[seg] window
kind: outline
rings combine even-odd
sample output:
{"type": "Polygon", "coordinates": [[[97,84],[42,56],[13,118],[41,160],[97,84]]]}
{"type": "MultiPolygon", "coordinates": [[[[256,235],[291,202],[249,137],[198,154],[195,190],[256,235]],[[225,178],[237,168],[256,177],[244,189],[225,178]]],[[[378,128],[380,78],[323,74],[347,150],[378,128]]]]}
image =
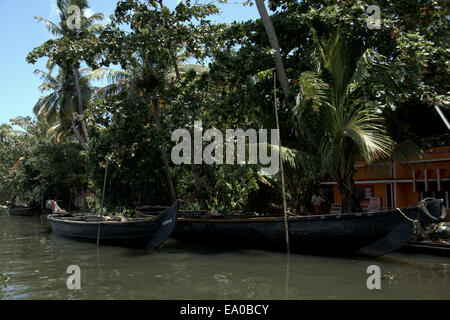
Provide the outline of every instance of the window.
{"type": "Polygon", "coordinates": [[[358,187],[357,189],[358,195],[358,199],[363,200],[367,200],[373,197],[373,187],[371,186],[367,186],[369,187],[358,187]]]}
{"type": "Polygon", "coordinates": [[[386,184],[386,205],[387,209],[391,209],[392,207],[392,188],[391,184],[386,184]]]}
{"type": "Polygon", "coordinates": [[[364,187],[364,195],[365,199],[369,199],[373,197],[373,187],[364,187]]]}

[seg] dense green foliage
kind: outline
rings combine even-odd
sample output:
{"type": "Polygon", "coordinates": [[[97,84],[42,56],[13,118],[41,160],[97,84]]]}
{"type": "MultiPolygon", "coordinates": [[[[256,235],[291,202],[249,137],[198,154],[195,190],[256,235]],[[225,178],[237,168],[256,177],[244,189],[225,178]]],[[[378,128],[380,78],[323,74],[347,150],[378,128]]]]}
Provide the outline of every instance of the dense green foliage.
{"type": "Polygon", "coordinates": [[[58,144],[55,136],[47,136],[46,132],[49,127],[46,123],[33,121],[29,118],[18,118],[11,121],[15,126],[20,126],[23,130],[14,132],[3,139],[0,148],[2,183],[0,187],[0,202],[4,203],[8,201],[32,205],[41,205],[42,199],[57,199],[67,207],[84,207],[84,200],[76,195],[82,195],[88,184],[87,168],[84,158],[80,152],[81,148],[77,142],[67,141],[58,144]]]}
{"type": "MultiPolygon", "coordinates": [[[[280,175],[263,176],[255,165],[175,165],[170,161],[171,133],[180,127],[193,131],[194,121],[202,121],[204,129],[276,128],[274,106],[274,62],[268,38],[261,20],[218,24],[211,21],[220,10],[213,2],[206,4],[182,0],[173,11],[160,1],[120,0],[109,24],[103,26],[94,24],[103,17],[99,14],[83,18],[81,30],[69,30],[65,26],[68,17],[64,10],[72,3],[84,10],[88,8],[87,0],[57,0],[61,20],[55,24],[39,17],[56,37],[32,50],[26,58],[30,64],[41,58],[48,59],[49,71],[41,72],[44,82],[41,88],[46,91],[34,108],[38,121],[22,123],[23,132],[14,132],[8,124],[0,126],[0,203],[10,200],[39,204],[43,190],[44,198],[61,199],[65,207],[83,207],[101,194],[106,156],[110,157],[105,204],[111,210],[131,209],[137,204],[168,204],[175,196],[185,200],[186,208],[218,211],[253,210],[265,213],[281,212],[280,175]],[[95,88],[96,79],[104,79],[109,82],[104,88],[95,88]]],[[[281,141],[290,212],[309,212],[311,195],[318,190],[320,179],[331,178],[343,181],[341,191],[351,198],[354,194],[352,179],[353,162],[361,156],[369,161],[395,155],[396,148],[415,143],[420,148],[424,137],[445,133],[447,129],[434,109],[437,104],[448,114],[449,100],[448,4],[437,0],[365,1],[272,0],[269,6],[290,88],[288,97],[278,90],[281,141]],[[367,28],[367,6],[376,4],[381,8],[381,29],[367,28]]],[[[348,210],[358,210],[357,199],[350,199],[348,210]]]]}

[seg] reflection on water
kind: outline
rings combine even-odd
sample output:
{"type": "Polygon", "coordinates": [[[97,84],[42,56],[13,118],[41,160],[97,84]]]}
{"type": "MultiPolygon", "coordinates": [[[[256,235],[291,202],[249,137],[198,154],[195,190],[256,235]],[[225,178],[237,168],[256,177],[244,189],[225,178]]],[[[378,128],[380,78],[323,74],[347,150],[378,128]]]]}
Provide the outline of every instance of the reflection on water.
{"type": "Polygon", "coordinates": [[[157,253],[146,250],[101,246],[59,238],[51,234],[46,217],[12,217],[0,210],[0,274],[6,275],[9,280],[0,279],[0,299],[449,299],[450,262],[449,258],[421,255],[408,255],[397,253],[374,259],[362,258],[349,259],[309,256],[293,254],[289,258],[282,253],[253,250],[221,249],[170,240],[157,253]],[[366,268],[373,263],[379,265],[383,275],[389,273],[394,275],[394,280],[382,280],[382,290],[368,290],[366,286],[366,268]],[[81,290],[75,291],[68,290],[66,284],[67,277],[66,270],[69,265],[78,265],[81,269],[81,290]]]}

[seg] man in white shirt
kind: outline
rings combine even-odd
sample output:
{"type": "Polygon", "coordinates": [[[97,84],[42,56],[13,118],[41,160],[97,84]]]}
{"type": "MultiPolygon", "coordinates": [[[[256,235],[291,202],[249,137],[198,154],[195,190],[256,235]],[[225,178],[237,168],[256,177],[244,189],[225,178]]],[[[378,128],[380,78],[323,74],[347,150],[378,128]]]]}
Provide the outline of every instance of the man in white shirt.
{"type": "Polygon", "coordinates": [[[311,199],[311,203],[312,203],[314,209],[314,213],[317,214],[323,214],[323,211],[321,205],[324,200],[320,195],[314,194],[311,199]]]}

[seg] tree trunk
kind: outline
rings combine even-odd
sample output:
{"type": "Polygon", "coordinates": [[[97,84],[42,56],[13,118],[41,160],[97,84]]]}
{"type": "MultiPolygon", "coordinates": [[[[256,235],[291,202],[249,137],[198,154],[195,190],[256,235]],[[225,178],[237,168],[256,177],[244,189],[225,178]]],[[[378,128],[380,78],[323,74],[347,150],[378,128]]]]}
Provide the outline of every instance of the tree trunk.
{"type": "MultiPolygon", "coordinates": [[[[207,209],[207,205],[205,201],[201,196],[201,181],[199,173],[197,168],[195,164],[194,163],[194,157],[192,157],[191,169],[192,169],[194,180],[195,195],[200,204],[202,210],[207,209]]],[[[172,51],[170,47],[169,48],[169,54],[170,54],[175,71],[177,80],[179,82],[181,82],[181,78],[176,58],[172,51]]],[[[192,140],[191,142],[192,149],[191,153],[192,155],[194,154],[193,149],[194,144],[192,140]]]]}
{"type": "Polygon", "coordinates": [[[85,151],[88,151],[88,147],[85,142],[81,136],[81,135],[75,125],[75,123],[72,115],[71,117],[71,123],[72,129],[80,143],[85,151]]]}
{"type": "MultiPolygon", "coordinates": [[[[177,197],[175,191],[172,178],[168,161],[166,146],[165,145],[163,139],[161,141],[161,151],[163,162],[165,169],[167,180],[169,187],[170,194],[172,202],[176,201],[177,197]]],[[[159,108],[156,102],[154,105],[154,116],[157,129],[159,135],[162,137],[162,131],[159,114],[159,108]]]]}
{"type": "MultiPolygon", "coordinates": [[[[80,116],[84,113],[84,110],[82,104],[81,91],[79,81],[79,72],[77,68],[73,68],[73,71],[75,83],[77,94],[78,104],[78,108],[80,116]]],[[[81,119],[81,124],[84,136],[86,140],[86,143],[89,144],[90,142],[87,129],[86,124],[84,119],[81,119]]]]}
{"type": "Polygon", "coordinates": [[[93,200],[94,204],[93,202],[94,210],[94,214],[95,214],[97,213],[96,208],[96,201],[97,203],[96,199],[96,195],[95,188],[94,186],[93,194],[94,198],[93,200]]]}
{"type": "Polygon", "coordinates": [[[193,173],[194,179],[194,183],[195,195],[200,204],[202,210],[206,210],[208,207],[205,200],[201,197],[202,182],[197,168],[195,164],[194,163],[194,143],[192,138],[191,140],[191,168],[193,173]]]}
{"type": "MultiPolygon", "coordinates": [[[[200,204],[202,210],[203,209],[207,209],[207,205],[205,201],[201,196],[201,181],[199,173],[195,164],[194,163],[194,158],[192,157],[191,169],[192,169],[194,180],[195,195],[200,204]]],[[[171,58],[173,66],[175,71],[177,82],[181,82],[181,78],[176,57],[170,45],[168,47],[169,54],[171,58]]],[[[162,0],[159,1],[161,7],[163,6],[162,1],[162,0]]],[[[193,149],[193,142],[193,141],[191,141],[191,145],[193,149]]],[[[167,29],[168,28],[169,30],[169,28],[166,23],[165,25],[167,29]]],[[[193,155],[193,150],[192,150],[191,154],[193,155]]]]}
{"type": "Polygon", "coordinates": [[[275,51],[274,55],[274,59],[277,75],[285,97],[289,96],[290,87],[289,89],[289,84],[283,64],[277,37],[272,23],[270,17],[267,12],[264,2],[264,0],[255,0],[255,2],[261,18],[272,49],[275,51]]]}
{"type": "Polygon", "coordinates": [[[294,198],[295,206],[296,213],[299,214],[301,213],[300,202],[300,196],[297,188],[295,187],[297,186],[295,182],[290,179],[290,175],[289,174],[286,176],[286,180],[290,190],[291,195],[292,193],[292,198],[294,198]]]}
{"type": "Polygon", "coordinates": [[[357,189],[352,176],[348,177],[342,177],[337,180],[338,189],[342,199],[342,213],[361,212],[363,211],[359,201],[358,196],[357,189]]]}

